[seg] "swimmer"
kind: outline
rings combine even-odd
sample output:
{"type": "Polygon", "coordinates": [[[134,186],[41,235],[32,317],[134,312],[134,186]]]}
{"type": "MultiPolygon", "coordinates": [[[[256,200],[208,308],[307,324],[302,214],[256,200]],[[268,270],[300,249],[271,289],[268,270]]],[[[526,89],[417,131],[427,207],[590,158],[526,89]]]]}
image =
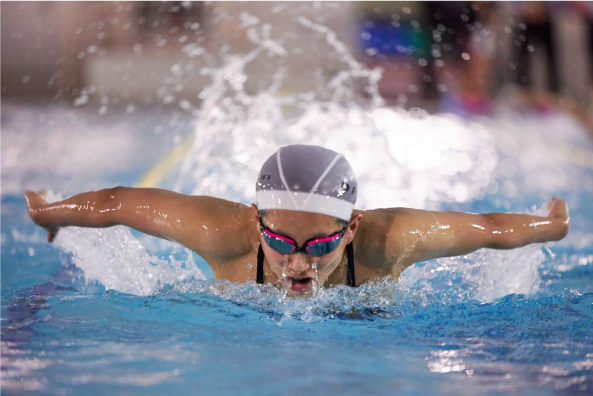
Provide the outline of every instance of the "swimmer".
{"type": "Polygon", "coordinates": [[[570,221],[567,203],[554,197],[548,202],[549,216],[543,217],[523,214],[439,212],[401,208],[387,208],[363,211],[354,209],[358,188],[354,172],[343,155],[318,146],[294,145],[280,148],[263,164],[256,183],[257,204],[247,205],[207,196],[191,196],[160,189],[118,187],[80,194],[49,205],[42,194],[26,191],[25,198],[31,219],[47,231],[49,243],[53,241],[62,226],[105,227],[124,225],[144,233],[176,242],[196,252],[210,265],[216,278],[237,282],[255,281],[281,287],[294,297],[309,297],[320,287],[339,285],[358,286],[373,279],[389,276],[396,280],[405,269],[414,263],[441,257],[463,255],[481,248],[512,249],[535,243],[560,240],[567,234],[570,221]]]}

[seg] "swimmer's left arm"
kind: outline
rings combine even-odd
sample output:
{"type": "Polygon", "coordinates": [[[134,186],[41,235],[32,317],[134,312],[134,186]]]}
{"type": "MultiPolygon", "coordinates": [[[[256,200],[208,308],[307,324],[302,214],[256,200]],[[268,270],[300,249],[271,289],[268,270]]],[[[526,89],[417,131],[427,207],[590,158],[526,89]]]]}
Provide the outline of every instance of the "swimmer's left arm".
{"type": "Polygon", "coordinates": [[[463,255],[482,248],[503,249],[513,249],[529,244],[560,240],[568,233],[570,221],[567,203],[554,197],[548,204],[549,213],[548,218],[524,214],[501,213],[479,214],[452,212],[434,212],[411,210],[403,214],[398,225],[393,228],[398,230],[387,241],[397,247],[401,264],[404,268],[416,262],[442,257],[463,255]]]}

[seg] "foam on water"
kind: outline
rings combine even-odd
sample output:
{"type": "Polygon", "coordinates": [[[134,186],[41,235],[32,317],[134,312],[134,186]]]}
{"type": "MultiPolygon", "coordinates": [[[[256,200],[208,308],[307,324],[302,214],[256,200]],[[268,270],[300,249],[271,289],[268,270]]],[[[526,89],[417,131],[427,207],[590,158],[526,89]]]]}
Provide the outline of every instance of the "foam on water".
{"type": "Polygon", "coordinates": [[[269,314],[269,319],[280,325],[285,321],[291,319],[297,319],[307,322],[318,322],[340,317],[354,319],[360,319],[378,317],[387,318],[402,314],[401,309],[403,305],[410,304],[419,307],[426,305],[429,299],[422,290],[416,290],[410,291],[405,285],[397,283],[387,277],[381,280],[372,281],[356,289],[341,285],[328,289],[320,288],[313,299],[294,298],[288,297],[286,292],[271,285],[258,285],[252,281],[242,284],[229,282],[225,280],[217,280],[202,281],[194,279],[187,279],[171,285],[164,285],[154,295],[159,298],[184,300],[205,292],[241,306],[247,306],[257,311],[269,314]]]}
{"type": "MultiPolygon", "coordinates": [[[[160,258],[156,255],[148,253],[146,248],[133,236],[128,228],[123,226],[116,226],[111,228],[93,229],[74,227],[68,227],[60,230],[54,244],[64,252],[72,255],[71,260],[76,266],[84,271],[85,280],[88,284],[97,281],[108,289],[115,289],[122,292],[140,295],[150,294],[157,287],[164,283],[172,283],[191,276],[197,279],[206,279],[197,267],[190,250],[184,248],[185,258],[177,261],[172,255],[167,259],[160,258]]],[[[55,202],[63,198],[49,191],[47,198],[47,202],[55,202]]]]}

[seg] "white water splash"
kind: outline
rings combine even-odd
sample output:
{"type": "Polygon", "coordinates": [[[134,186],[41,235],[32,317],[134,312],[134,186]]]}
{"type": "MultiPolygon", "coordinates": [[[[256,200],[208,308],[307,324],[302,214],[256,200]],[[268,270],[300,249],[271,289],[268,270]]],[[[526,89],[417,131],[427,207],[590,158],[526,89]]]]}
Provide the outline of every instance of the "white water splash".
{"type": "MultiPolygon", "coordinates": [[[[538,270],[547,257],[542,250],[543,244],[532,244],[521,248],[510,250],[481,249],[470,254],[460,257],[449,257],[432,260],[427,263],[419,263],[405,270],[400,281],[405,283],[411,287],[418,287],[438,285],[439,289],[447,288],[450,293],[484,302],[489,302],[510,294],[518,294],[533,295],[541,289],[541,279],[538,270]]],[[[549,212],[544,204],[540,209],[532,208],[529,214],[540,216],[547,216],[549,212]]]]}
{"type": "MultiPolygon", "coordinates": [[[[123,226],[114,227],[94,229],[74,227],[68,227],[60,230],[54,242],[56,246],[66,253],[72,254],[72,261],[76,266],[84,271],[86,283],[98,281],[108,289],[113,289],[126,293],[141,295],[148,295],[163,283],[173,283],[191,277],[198,279],[206,279],[197,267],[190,249],[185,249],[186,258],[182,260],[177,260],[170,256],[167,261],[147,252],[146,248],[133,236],[128,228],[123,226]]],[[[61,196],[48,192],[47,201],[51,203],[61,200],[61,196]]]]}
{"type": "Polygon", "coordinates": [[[460,257],[450,257],[433,260],[428,263],[420,263],[405,270],[400,280],[410,286],[437,288],[441,291],[447,291],[451,294],[484,302],[493,301],[509,294],[524,294],[529,296],[539,291],[541,282],[538,270],[546,258],[541,244],[535,244],[514,250],[500,250],[482,249],[476,252],[460,257]]]}
{"type": "MultiPolygon", "coordinates": [[[[377,83],[381,76],[381,69],[370,69],[359,63],[337,39],[331,30],[300,17],[300,24],[324,35],[330,47],[342,60],[344,69],[314,91],[280,96],[282,70],[278,70],[273,84],[253,96],[244,91],[244,83],[247,79],[246,66],[265,52],[269,56],[282,56],[282,52],[269,44],[264,47],[261,40],[251,39],[257,47],[245,56],[231,56],[220,68],[207,70],[213,81],[204,91],[205,98],[196,120],[193,146],[182,162],[174,189],[198,195],[208,195],[245,202],[253,202],[255,197],[254,182],[262,162],[280,146],[297,143],[319,145],[344,153],[357,175],[361,192],[357,206],[361,209],[400,206],[438,209],[438,202],[467,202],[485,195],[485,189],[492,181],[491,173],[497,163],[493,137],[479,124],[462,120],[451,115],[431,116],[420,110],[410,111],[381,107],[383,102],[378,92],[377,83]],[[360,89],[370,97],[362,100],[360,89]]],[[[266,29],[266,40],[273,42],[271,33],[266,29]]]]}
{"type": "Polygon", "coordinates": [[[155,296],[172,300],[178,299],[182,301],[189,295],[194,295],[205,293],[236,303],[242,306],[249,306],[256,310],[261,310],[273,314],[269,319],[280,325],[289,320],[295,319],[307,322],[317,322],[331,319],[335,316],[345,316],[353,318],[376,317],[388,318],[401,315],[403,310],[410,311],[416,311],[431,304],[431,298],[422,289],[411,290],[405,284],[394,282],[389,276],[383,279],[369,282],[357,288],[353,288],[342,285],[328,289],[320,288],[317,292],[315,298],[287,298],[281,290],[269,284],[259,285],[252,281],[241,284],[222,280],[199,281],[192,279],[187,279],[171,285],[165,285],[155,292],[155,296]]]}

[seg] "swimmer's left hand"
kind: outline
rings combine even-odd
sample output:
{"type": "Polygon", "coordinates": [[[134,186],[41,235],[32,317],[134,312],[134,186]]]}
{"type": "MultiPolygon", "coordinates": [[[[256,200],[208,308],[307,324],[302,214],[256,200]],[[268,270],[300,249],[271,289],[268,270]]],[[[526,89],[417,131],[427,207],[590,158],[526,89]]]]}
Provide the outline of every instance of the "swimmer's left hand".
{"type": "Polygon", "coordinates": [[[550,212],[549,213],[548,218],[559,219],[563,220],[568,225],[570,221],[569,211],[567,203],[564,201],[555,197],[553,197],[547,204],[547,208],[550,212]]]}

